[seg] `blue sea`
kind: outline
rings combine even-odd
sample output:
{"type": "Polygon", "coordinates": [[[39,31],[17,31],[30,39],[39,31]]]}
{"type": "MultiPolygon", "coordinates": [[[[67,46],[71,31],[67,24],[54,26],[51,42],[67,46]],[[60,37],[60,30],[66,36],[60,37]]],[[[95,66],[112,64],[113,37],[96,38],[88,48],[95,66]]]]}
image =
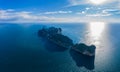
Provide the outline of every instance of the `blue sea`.
{"type": "Polygon", "coordinates": [[[29,23],[15,23],[0,23],[0,72],[120,72],[120,23],[108,23],[96,22],[92,22],[90,23],[33,23],[35,24],[29,23]],[[47,44],[38,36],[38,30],[39,30],[43,27],[51,27],[54,26],[52,27],[62,28],[62,34],[66,36],[67,36],[73,40],[74,44],[79,43],[84,43],[88,45],[94,44],[96,47],[96,53],[94,58],[88,57],[83,57],[79,58],[81,55],[79,53],[75,52],[71,52],[71,50],[69,49],[61,51],[59,50],[51,50],[52,48],[52,46],[47,46],[47,44]],[[78,66],[79,63],[78,62],[84,63],[86,66],[78,66]],[[93,66],[93,69],[88,69],[93,66]],[[47,49],[46,46],[48,47],[47,49]]]}

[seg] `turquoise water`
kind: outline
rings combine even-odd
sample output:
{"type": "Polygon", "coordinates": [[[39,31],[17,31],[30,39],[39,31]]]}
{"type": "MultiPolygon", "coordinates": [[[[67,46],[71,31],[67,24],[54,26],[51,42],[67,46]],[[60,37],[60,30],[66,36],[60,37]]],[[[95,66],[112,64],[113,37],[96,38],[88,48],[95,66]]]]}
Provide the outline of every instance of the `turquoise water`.
{"type": "MultiPolygon", "coordinates": [[[[84,67],[78,67],[76,62],[72,56],[70,50],[70,49],[63,51],[52,51],[52,52],[46,49],[46,45],[42,39],[37,35],[38,30],[42,28],[44,26],[51,27],[49,26],[61,27],[63,30],[63,34],[66,35],[72,39],[74,43],[85,43],[89,45],[90,44],[94,44],[97,46],[96,51],[96,53],[94,61],[95,68],[91,71],[94,71],[99,72],[97,71],[104,72],[119,72],[120,70],[120,54],[119,56],[120,48],[120,25],[115,23],[109,24],[104,25],[104,29],[103,30],[99,30],[100,26],[98,26],[98,28],[91,27],[93,26],[88,23],[84,23],[76,24],[73,23],[69,24],[68,23],[66,24],[60,23],[62,24],[46,24],[48,23],[42,24],[9,24],[1,23],[0,26],[0,72],[81,72],[88,71],[90,70],[84,67]],[[93,37],[93,36],[97,36],[98,37],[93,37]]],[[[89,62],[89,59],[86,61],[89,62]]]]}

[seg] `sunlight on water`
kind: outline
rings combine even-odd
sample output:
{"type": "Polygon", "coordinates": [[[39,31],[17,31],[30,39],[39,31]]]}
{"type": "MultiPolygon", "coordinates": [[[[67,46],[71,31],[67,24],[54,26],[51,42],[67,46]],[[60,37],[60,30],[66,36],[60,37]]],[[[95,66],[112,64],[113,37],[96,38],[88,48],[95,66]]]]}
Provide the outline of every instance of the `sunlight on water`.
{"type": "Polygon", "coordinates": [[[89,27],[90,31],[90,35],[91,43],[97,45],[95,46],[99,46],[100,45],[100,41],[104,31],[105,27],[105,23],[103,22],[90,22],[89,27]]]}
{"type": "Polygon", "coordinates": [[[85,34],[85,43],[88,45],[92,45],[92,44],[96,46],[97,50],[96,48],[96,54],[102,54],[100,53],[104,51],[105,52],[104,55],[105,56],[109,57],[106,55],[109,55],[111,51],[109,48],[113,46],[112,45],[109,40],[109,34],[108,30],[107,23],[101,22],[89,22],[91,23],[87,24],[87,29],[88,33],[85,34]]]}
{"type": "Polygon", "coordinates": [[[87,27],[88,32],[89,33],[85,34],[85,43],[89,45],[93,44],[97,46],[99,46],[101,42],[102,39],[101,39],[104,34],[105,29],[106,25],[106,23],[102,22],[90,22],[87,27]]]}
{"type": "Polygon", "coordinates": [[[90,26],[89,30],[90,28],[90,35],[92,40],[91,40],[93,44],[97,45],[96,46],[100,45],[100,38],[102,37],[104,29],[105,29],[105,23],[103,22],[91,22],[89,28],[90,26]]]}
{"type": "Polygon", "coordinates": [[[105,27],[105,23],[103,22],[91,22],[90,25],[90,31],[92,36],[98,38],[100,37],[105,27]]]}

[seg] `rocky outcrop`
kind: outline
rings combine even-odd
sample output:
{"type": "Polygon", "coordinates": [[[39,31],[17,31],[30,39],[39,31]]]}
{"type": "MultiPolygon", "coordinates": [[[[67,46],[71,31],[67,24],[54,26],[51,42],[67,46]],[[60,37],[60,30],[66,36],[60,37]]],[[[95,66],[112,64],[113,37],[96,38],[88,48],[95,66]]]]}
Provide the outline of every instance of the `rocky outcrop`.
{"type": "Polygon", "coordinates": [[[62,29],[60,28],[51,27],[49,28],[42,28],[42,29],[38,31],[38,34],[40,37],[48,39],[50,42],[54,42],[53,43],[65,48],[69,48],[73,46],[73,42],[72,39],[71,39],[68,37],[62,34],[62,29]]]}
{"type": "Polygon", "coordinates": [[[77,44],[73,44],[73,40],[69,38],[69,37],[62,34],[62,29],[60,28],[51,27],[47,28],[42,28],[42,29],[38,31],[38,35],[43,38],[45,38],[51,42],[65,48],[71,48],[76,51],[85,55],[92,56],[96,55],[95,54],[95,49],[96,49],[95,45],[88,46],[83,43],[77,44]]]}
{"type": "Polygon", "coordinates": [[[72,48],[72,49],[81,53],[85,55],[92,56],[96,55],[95,54],[95,49],[96,49],[95,45],[92,45],[88,46],[82,43],[78,44],[75,44],[72,48]]]}

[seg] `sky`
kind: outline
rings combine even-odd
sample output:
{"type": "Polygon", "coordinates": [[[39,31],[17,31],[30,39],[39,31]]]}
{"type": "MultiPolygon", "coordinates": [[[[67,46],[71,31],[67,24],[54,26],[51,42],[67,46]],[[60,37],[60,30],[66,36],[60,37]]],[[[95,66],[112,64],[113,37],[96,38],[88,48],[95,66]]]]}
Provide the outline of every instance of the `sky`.
{"type": "Polygon", "coordinates": [[[96,21],[113,22],[120,22],[120,0],[0,0],[0,21],[1,23],[5,22],[10,23],[8,22],[21,23],[26,23],[48,22],[87,22],[96,21]]]}

